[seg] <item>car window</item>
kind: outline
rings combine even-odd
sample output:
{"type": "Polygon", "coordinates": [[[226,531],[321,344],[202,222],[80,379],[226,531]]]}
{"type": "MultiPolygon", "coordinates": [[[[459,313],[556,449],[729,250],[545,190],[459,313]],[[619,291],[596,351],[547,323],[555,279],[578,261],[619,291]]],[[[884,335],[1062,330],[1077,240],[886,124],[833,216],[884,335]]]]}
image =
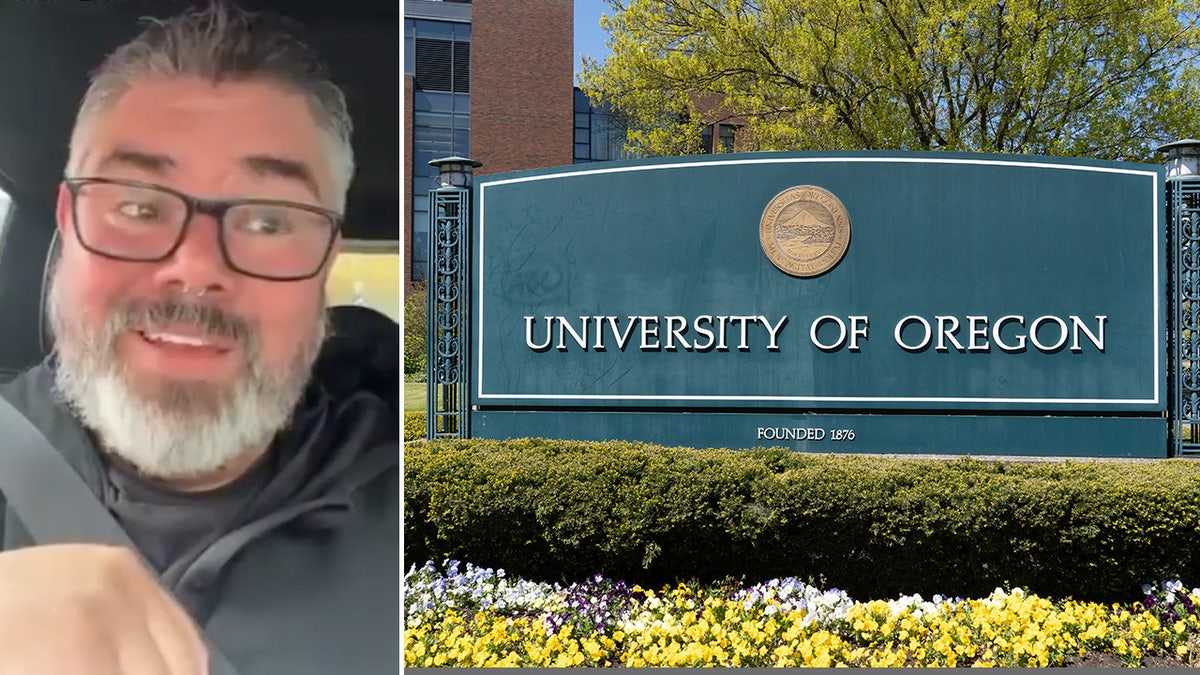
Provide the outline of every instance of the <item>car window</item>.
{"type": "Polygon", "coordinates": [[[335,260],[327,284],[327,300],[329,306],[354,304],[366,306],[380,311],[398,322],[401,308],[399,242],[361,241],[348,240],[343,242],[342,251],[335,260]]]}
{"type": "Polygon", "coordinates": [[[11,206],[12,200],[4,190],[0,188],[0,233],[2,233],[7,222],[8,216],[11,206]]]}

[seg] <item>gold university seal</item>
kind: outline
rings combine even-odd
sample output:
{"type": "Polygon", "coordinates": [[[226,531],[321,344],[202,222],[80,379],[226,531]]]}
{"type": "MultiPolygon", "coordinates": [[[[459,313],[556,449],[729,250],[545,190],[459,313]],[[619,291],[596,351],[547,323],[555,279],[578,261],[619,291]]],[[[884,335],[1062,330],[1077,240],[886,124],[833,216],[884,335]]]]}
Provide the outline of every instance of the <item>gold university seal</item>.
{"type": "Polygon", "coordinates": [[[846,253],[850,238],[850,221],[848,212],[840,200],[830,192],[817,186],[805,185],[789,188],[779,193],[767,204],[760,222],[760,241],[764,252],[774,265],[788,274],[799,277],[812,277],[820,275],[834,267],[846,253]]]}

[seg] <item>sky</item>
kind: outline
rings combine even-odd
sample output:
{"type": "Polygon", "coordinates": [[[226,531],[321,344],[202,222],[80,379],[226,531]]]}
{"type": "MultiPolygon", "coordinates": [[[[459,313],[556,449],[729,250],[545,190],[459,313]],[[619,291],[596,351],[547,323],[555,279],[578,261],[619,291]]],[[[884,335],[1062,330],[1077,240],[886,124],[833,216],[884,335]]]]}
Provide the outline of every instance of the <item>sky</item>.
{"type": "Polygon", "coordinates": [[[607,35],[599,26],[600,15],[611,11],[608,4],[605,0],[574,0],[574,71],[577,76],[581,68],[581,56],[586,55],[601,60],[608,55],[609,51],[605,43],[607,35]]]}

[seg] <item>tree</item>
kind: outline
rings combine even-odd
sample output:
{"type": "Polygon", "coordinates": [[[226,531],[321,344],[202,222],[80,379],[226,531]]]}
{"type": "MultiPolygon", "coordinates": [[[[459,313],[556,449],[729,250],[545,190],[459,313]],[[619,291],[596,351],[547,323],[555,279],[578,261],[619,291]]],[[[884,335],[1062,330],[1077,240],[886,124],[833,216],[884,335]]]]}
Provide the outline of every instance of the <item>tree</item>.
{"type": "Polygon", "coordinates": [[[411,287],[411,293],[404,299],[404,374],[423,381],[427,373],[427,290],[425,282],[418,282],[411,287]]]}
{"type": "Polygon", "coordinates": [[[700,130],[706,124],[734,118],[743,124],[738,149],[938,149],[1147,160],[1159,143],[1200,133],[1200,79],[1193,62],[1200,47],[1195,0],[608,0],[613,11],[601,19],[613,53],[602,63],[586,58],[579,84],[593,100],[609,105],[630,127],[628,142],[633,150],[657,156],[700,152],[700,130]]]}

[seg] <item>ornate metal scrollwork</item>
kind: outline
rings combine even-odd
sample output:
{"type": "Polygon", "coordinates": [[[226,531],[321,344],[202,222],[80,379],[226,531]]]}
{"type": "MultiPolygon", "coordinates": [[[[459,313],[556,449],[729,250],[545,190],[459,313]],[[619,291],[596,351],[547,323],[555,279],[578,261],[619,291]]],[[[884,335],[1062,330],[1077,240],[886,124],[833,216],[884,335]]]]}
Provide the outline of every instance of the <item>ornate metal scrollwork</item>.
{"type": "Polygon", "coordinates": [[[1170,338],[1173,346],[1170,370],[1174,408],[1171,412],[1173,427],[1172,437],[1174,454],[1200,454],[1200,180],[1188,179],[1169,180],[1168,197],[1170,220],[1169,249],[1172,253],[1171,300],[1173,323],[1170,338]]]}
{"type": "Polygon", "coordinates": [[[429,333],[427,341],[428,361],[427,438],[468,438],[467,334],[469,249],[470,187],[443,187],[430,192],[431,238],[429,285],[429,333]]]}

